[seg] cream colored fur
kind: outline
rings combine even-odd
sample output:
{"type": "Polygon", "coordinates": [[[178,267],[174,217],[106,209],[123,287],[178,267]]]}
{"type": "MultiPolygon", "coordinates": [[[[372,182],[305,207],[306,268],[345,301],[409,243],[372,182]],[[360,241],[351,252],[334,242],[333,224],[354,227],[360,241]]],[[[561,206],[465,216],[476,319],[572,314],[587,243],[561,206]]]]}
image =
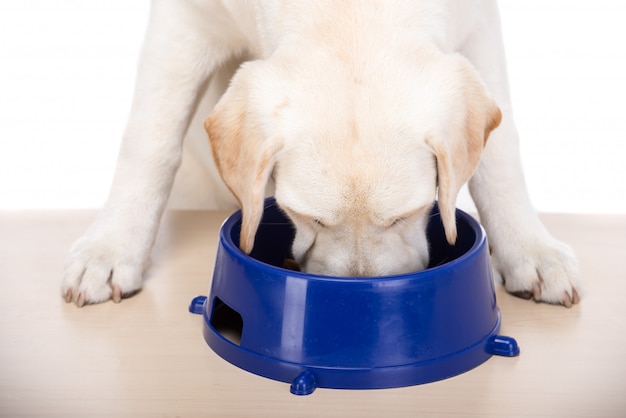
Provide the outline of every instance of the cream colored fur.
{"type": "Polygon", "coordinates": [[[492,247],[494,267],[512,294],[569,307],[579,299],[580,273],[570,249],[550,236],[532,209],[524,183],[509,96],[497,5],[492,1],[226,1],[188,0],[176,2],[155,1],[141,59],[135,97],[109,199],[90,229],[72,248],[62,285],[63,297],[80,305],[112,299],[118,301],[140,289],[147,260],[179,165],[183,162],[172,197],[176,204],[215,208],[233,207],[235,197],[243,209],[241,248],[248,253],[252,249],[267,187],[275,187],[276,200],[296,226],[293,254],[306,271],[334,275],[384,275],[424,269],[429,261],[425,229],[430,207],[438,197],[447,238],[452,244],[457,237],[454,212],[458,191],[467,181],[492,247]],[[204,125],[211,144],[200,138],[201,120],[208,115],[204,125]]]}

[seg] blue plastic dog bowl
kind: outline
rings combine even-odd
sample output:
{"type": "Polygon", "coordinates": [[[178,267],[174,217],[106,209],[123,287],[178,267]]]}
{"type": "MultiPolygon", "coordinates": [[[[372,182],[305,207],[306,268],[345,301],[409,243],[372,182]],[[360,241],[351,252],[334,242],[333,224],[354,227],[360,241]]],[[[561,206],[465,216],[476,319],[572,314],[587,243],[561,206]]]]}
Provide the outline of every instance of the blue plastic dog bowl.
{"type": "Polygon", "coordinates": [[[292,225],[273,200],[268,199],[252,253],[248,256],[238,248],[242,212],[237,212],[227,219],[221,228],[212,284],[208,298],[201,296],[194,299],[189,310],[203,315],[203,335],[209,346],[222,358],[243,369],[261,376],[290,383],[292,393],[303,395],[312,393],[317,388],[370,389],[409,386],[444,379],[470,370],[494,355],[517,356],[520,350],[513,338],[499,336],[500,314],[495,297],[486,236],[478,221],[457,209],[458,238],[455,247],[447,243],[437,208],[433,209],[427,231],[430,248],[430,268],[420,272],[382,277],[331,277],[302,273],[278,267],[289,254],[294,232],[292,225]]]}

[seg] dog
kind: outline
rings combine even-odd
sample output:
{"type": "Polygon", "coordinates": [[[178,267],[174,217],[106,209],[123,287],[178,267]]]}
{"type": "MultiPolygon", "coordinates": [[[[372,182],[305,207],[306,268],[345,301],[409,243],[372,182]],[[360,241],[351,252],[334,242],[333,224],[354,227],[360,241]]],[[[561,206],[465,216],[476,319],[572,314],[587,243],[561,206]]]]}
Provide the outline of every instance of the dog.
{"type": "Polygon", "coordinates": [[[327,275],[373,276],[418,271],[428,265],[428,243],[424,232],[431,208],[437,199],[447,240],[456,242],[455,204],[460,188],[467,182],[489,239],[494,269],[508,292],[521,297],[569,307],[579,302],[581,275],[573,252],[547,232],[531,206],[521,167],[517,132],[513,121],[497,3],[491,0],[297,1],[186,0],[174,2],[154,1],[139,66],[134,98],[109,197],[91,226],[71,249],[62,280],[62,297],[79,306],[111,300],[118,302],[142,288],[142,276],[183,155],[195,142],[182,140],[202,109],[203,98],[221,77],[229,86],[219,89],[204,125],[209,141],[203,143],[215,164],[207,169],[217,203],[230,191],[242,209],[241,250],[251,252],[268,188],[296,228],[292,252],[303,271],[327,275]]]}

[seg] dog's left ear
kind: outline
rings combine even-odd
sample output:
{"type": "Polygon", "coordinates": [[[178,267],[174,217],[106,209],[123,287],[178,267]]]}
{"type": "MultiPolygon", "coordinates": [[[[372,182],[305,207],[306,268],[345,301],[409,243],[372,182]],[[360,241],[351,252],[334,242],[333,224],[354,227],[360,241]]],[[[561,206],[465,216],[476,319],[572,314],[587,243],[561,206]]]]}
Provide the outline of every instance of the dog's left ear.
{"type": "Polygon", "coordinates": [[[453,97],[451,104],[444,111],[447,115],[425,137],[426,142],[433,152],[437,161],[438,187],[438,200],[440,213],[447,240],[450,244],[454,244],[457,238],[456,217],[456,199],[461,188],[471,177],[478,164],[489,135],[501,122],[501,111],[488,93],[478,74],[466,59],[458,55],[448,56],[444,65],[450,66],[447,72],[454,75],[454,80],[449,86],[449,97],[453,97]]]}
{"type": "Polygon", "coordinates": [[[264,79],[259,73],[262,69],[262,62],[248,62],[241,67],[233,78],[229,87],[206,120],[204,126],[209,138],[215,163],[224,182],[238,200],[242,209],[242,223],[240,239],[240,248],[248,254],[252,251],[256,234],[263,212],[266,186],[273,169],[277,156],[283,145],[281,138],[270,133],[272,129],[268,125],[271,121],[264,117],[263,107],[268,98],[263,93],[258,85],[252,85],[252,80],[264,79]]]}

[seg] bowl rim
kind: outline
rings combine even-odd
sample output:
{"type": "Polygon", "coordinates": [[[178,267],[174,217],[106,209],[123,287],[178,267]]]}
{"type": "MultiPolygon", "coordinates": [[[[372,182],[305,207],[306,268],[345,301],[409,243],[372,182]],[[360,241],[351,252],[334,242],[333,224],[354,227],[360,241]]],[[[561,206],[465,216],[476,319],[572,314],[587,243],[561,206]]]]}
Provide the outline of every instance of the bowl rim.
{"type": "MultiPolygon", "coordinates": [[[[265,271],[267,273],[279,273],[283,276],[295,277],[313,281],[361,283],[370,283],[421,279],[425,280],[438,278],[447,270],[458,267],[468,259],[475,257],[479,254],[482,247],[486,245],[487,235],[481,224],[472,216],[456,207],[456,216],[457,222],[461,220],[469,225],[475,234],[475,238],[470,248],[465,253],[451,261],[419,271],[391,275],[379,276],[331,276],[307,273],[288,269],[270,264],[257,259],[245,253],[236,245],[231,236],[231,229],[242,220],[242,213],[241,209],[234,212],[221,224],[219,235],[219,245],[240,262],[248,266],[265,271]]],[[[264,201],[264,210],[271,206],[275,206],[282,211],[274,198],[270,197],[264,201]]]]}

